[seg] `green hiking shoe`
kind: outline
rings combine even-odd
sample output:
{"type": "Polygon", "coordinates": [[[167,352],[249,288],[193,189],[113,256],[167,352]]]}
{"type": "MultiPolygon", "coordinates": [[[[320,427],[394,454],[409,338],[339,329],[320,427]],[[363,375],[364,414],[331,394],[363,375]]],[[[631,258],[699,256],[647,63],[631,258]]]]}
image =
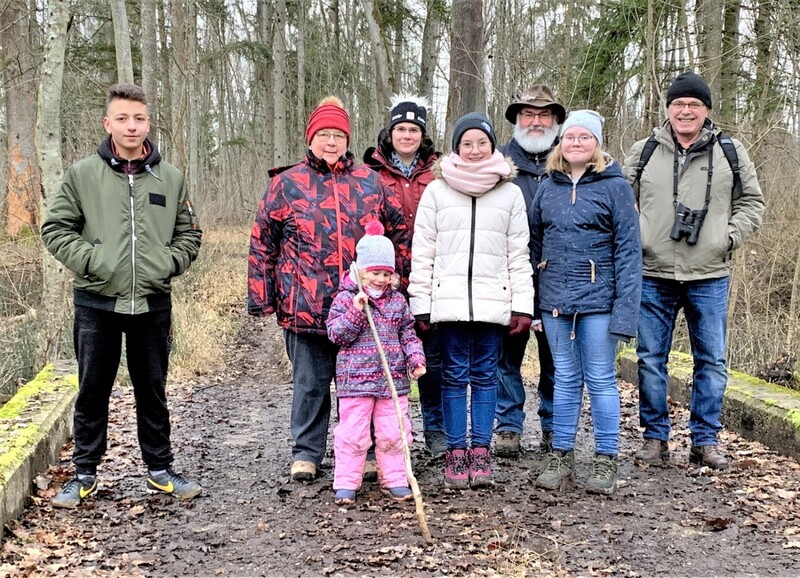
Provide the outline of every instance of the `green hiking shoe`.
{"type": "Polygon", "coordinates": [[[590,493],[594,493],[610,495],[614,492],[617,480],[617,462],[615,457],[601,454],[597,454],[593,462],[590,476],[587,481],[586,491],[590,493]]]}
{"type": "Polygon", "coordinates": [[[539,476],[536,481],[536,486],[542,488],[552,490],[563,490],[570,486],[574,481],[574,453],[572,450],[564,452],[559,450],[554,450],[547,455],[547,463],[545,469],[539,476]]]}
{"type": "Polygon", "coordinates": [[[81,477],[75,477],[64,485],[59,493],[54,496],[51,501],[51,506],[61,508],[76,508],[82,501],[85,498],[96,491],[97,487],[97,481],[96,476],[83,476],[81,477]]]}
{"type": "Polygon", "coordinates": [[[158,473],[150,472],[148,474],[146,486],[148,493],[160,493],[172,495],[181,500],[189,500],[199,495],[202,491],[202,487],[195,482],[189,480],[169,468],[158,473]]]}

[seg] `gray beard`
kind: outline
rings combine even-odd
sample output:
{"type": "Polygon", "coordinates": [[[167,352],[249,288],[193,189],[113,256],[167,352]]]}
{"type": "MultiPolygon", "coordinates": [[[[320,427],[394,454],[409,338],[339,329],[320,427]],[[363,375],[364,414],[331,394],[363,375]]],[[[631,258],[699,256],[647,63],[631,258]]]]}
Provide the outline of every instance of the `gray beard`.
{"type": "Polygon", "coordinates": [[[547,128],[542,136],[530,135],[527,129],[522,129],[519,124],[515,124],[513,132],[513,137],[526,152],[533,154],[544,152],[552,148],[553,143],[558,135],[560,128],[560,124],[554,123],[548,130],[547,128]]]}

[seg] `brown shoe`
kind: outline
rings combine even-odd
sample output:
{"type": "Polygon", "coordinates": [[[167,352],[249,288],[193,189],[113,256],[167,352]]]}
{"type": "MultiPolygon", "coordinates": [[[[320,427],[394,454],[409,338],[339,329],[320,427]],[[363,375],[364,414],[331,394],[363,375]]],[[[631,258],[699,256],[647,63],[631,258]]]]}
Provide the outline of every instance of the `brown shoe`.
{"type": "Polygon", "coordinates": [[[494,452],[497,457],[516,458],[520,456],[520,434],[510,431],[500,431],[495,434],[494,452]]]}
{"type": "Polygon", "coordinates": [[[690,463],[702,465],[718,470],[723,470],[728,468],[728,461],[716,445],[707,445],[703,446],[692,446],[690,453],[690,463]]]}
{"type": "Polygon", "coordinates": [[[291,476],[294,481],[311,481],[315,478],[317,471],[316,465],[313,462],[298,460],[293,462],[291,469],[291,476]]]}
{"type": "Polygon", "coordinates": [[[646,438],[641,449],[637,451],[634,457],[634,463],[637,465],[653,465],[669,459],[670,453],[668,442],[651,438],[646,438]]]}
{"type": "Polygon", "coordinates": [[[374,482],[378,480],[378,476],[377,463],[376,459],[368,457],[365,462],[362,480],[369,483],[374,482]]]}

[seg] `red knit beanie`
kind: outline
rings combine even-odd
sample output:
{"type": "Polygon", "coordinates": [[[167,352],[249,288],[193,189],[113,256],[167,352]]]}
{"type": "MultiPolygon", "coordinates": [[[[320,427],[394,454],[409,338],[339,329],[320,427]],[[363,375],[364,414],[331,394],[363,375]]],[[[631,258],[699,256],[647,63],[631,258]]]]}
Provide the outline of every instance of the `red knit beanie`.
{"type": "Polygon", "coordinates": [[[336,129],[346,133],[349,145],[350,131],[350,125],[349,116],[340,99],[334,96],[328,96],[322,100],[318,106],[310,115],[306,132],[306,142],[310,143],[314,135],[319,131],[325,129],[336,129]]]}

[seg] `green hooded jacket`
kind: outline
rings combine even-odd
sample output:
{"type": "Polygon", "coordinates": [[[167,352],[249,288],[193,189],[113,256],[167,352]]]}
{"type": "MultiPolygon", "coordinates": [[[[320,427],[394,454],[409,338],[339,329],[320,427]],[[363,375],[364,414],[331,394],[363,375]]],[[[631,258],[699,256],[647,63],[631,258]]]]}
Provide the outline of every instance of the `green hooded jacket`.
{"type": "Polygon", "coordinates": [[[68,170],[59,191],[48,203],[48,215],[41,228],[43,243],[56,259],[74,273],[75,304],[126,314],[137,314],[168,308],[170,304],[170,279],[185,272],[197,256],[202,235],[185,188],[183,175],[177,168],[162,160],[152,141],[145,141],[146,157],[135,161],[127,161],[114,155],[109,137],[99,145],[97,154],[79,161],[68,170]]]}

